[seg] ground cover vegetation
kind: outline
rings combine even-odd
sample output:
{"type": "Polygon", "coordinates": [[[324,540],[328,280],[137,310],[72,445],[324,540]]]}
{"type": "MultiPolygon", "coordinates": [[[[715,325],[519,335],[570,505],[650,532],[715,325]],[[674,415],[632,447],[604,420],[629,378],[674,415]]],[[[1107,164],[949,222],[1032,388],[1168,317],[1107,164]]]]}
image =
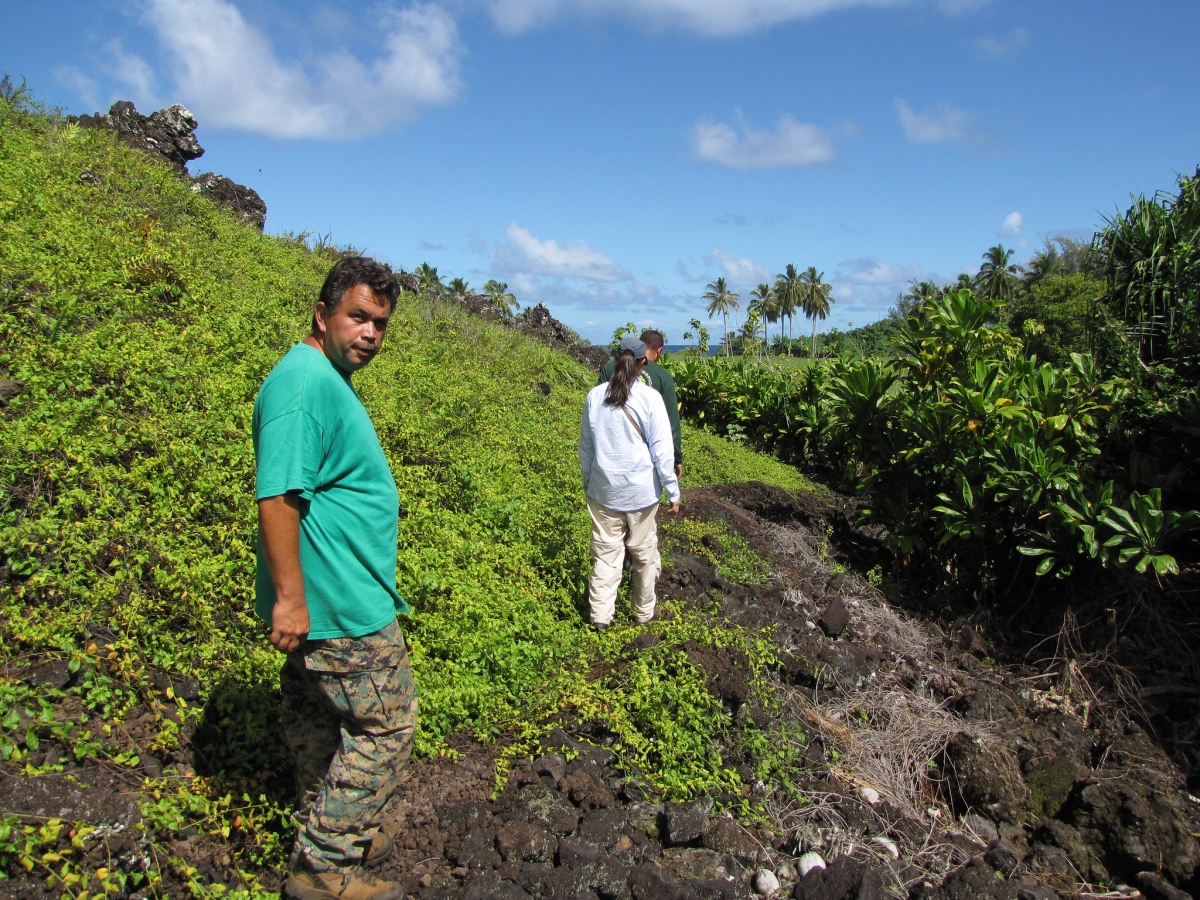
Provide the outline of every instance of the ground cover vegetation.
{"type": "Polygon", "coordinates": [[[883,527],[903,578],[947,595],[1019,602],[1035,593],[1048,575],[1084,584],[1100,570],[1160,578],[1176,575],[1197,556],[1200,393],[1197,365],[1200,228],[1196,177],[1181,177],[1177,192],[1137,198],[1126,214],[1114,216],[1089,246],[1062,237],[1048,243],[1024,269],[1011,263],[1012,250],[990,248],[978,273],[946,287],[915,282],[869,344],[842,341],[842,355],[796,368],[747,359],[676,359],[671,365],[684,414],[713,431],[769,450],[870,498],[863,519],[883,527]]]}
{"type": "MultiPolygon", "coordinates": [[[[81,899],[109,893],[220,896],[232,889],[192,864],[173,840],[218,841],[217,857],[245,892],[256,893],[256,874],[282,867],[290,839],[291,783],[277,712],[277,658],[252,612],[255,523],[250,415],[258,385],[282,354],[304,335],[319,282],[340,251],[327,240],[264,236],[237,223],[168,170],[98,130],[79,130],[10,88],[0,100],[0,691],[0,764],[9,801],[23,780],[95,766],[142,796],[122,851],[85,823],[29,814],[0,817],[0,877],[36,877],[52,895],[81,899]]],[[[742,779],[721,756],[719,736],[743,729],[710,693],[699,670],[668,649],[683,642],[710,648],[734,647],[760,661],[771,652],[760,639],[685,611],[654,626],[663,643],[643,648],[617,679],[588,678],[588,672],[621,654],[632,632],[627,622],[601,636],[583,627],[588,531],[575,451],[582,398],[595,373],[560,352],[466,313],[458,305],[404,293],[381,356],[356,379],[396,476],[401,499],[399,588],[415,611],[404,623],[421,695],[420,756],[454,755],[452,737],[463,732],[527,753],[562,714],[604,719],[619,767],[668,799],[737,789],[742,779]]],[[[794,469],[690,427],[683,437],[690,484],[756,479],[800,491],[807,485],[794,469]]],[[[742,551],[733,564],[752,570],[753,558],[742,551]]],[[[678,535],[682,546],[713,531],[678,535]]]]}

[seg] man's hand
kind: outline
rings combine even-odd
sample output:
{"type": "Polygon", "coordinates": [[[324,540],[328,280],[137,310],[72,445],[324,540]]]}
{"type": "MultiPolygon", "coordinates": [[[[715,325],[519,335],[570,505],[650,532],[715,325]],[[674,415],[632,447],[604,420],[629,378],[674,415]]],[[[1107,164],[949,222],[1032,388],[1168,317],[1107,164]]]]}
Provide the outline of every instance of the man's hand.
{"type": "Polygon", "coordinates": [[[679,513],[681,504],[679,500],[676,500],[664,510],[664,515],[674,516],[679,513]]]}
{"type": "Polygon", "coordinates": [[[304,643],[310,627],[310,619],[305,601],[301,599],[298,603],[278,600],[272,608],[272,629],[270,637],[271,644],[281,652],[288,653],[295,651],[304,643]]]}
{"type": "Polygon", "coordinates": [[[300,497],[293,493],[261,499],[258,503],[260,536],[267,568],[276,593],[276,600],[272,612],[271,644],[282,652],[289,653],[299,648],[308,634],[310,622],[305,596],[299,551],[300,497]]]}
{"type": "Polygon", "coordinates": [[[675,472],[677,479],[681,479],[683,470],[683,467],[681,463],[677,463],[675,466],[675,472]]]}

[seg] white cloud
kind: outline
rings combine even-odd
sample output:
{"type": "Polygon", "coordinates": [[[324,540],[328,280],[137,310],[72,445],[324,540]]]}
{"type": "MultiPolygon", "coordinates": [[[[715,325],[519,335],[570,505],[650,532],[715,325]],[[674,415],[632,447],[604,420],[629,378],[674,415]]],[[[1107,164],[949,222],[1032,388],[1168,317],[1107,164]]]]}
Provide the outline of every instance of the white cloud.
{"type": "Polygon", "coordinates": [[[999,59],[1014,56],[1022,50],[1031,42],[1031,32],[1025,28],[1017,28],[1003,36],[985,35],[976,39],[975,47],[979,56],[991,59],[999,59]]]}
{"type": "Polygon", "coordinates": [[[1000,236],[1016,236],[1021,234],[1023,223],[1023,215],[1018,211],[1014,211],[1007,215],[1001,224],[998,232],[1000,236]]]}
{"type": "Polygon", "coordinates": [[[591,281],[611,283],[630,280],[630,275],[617,263],[579,239],[564,246],[552,239],[541,240],[533,236],[530,231],[513,222],[506,231],[507,241],[497,245],[492,254],[492,267],[513,277],[520,275],[538,275],[565,278],[578,278],[591,281]]]}
{"type": "Polygon", "coordinates": [[[718,248],[704,258],[705,265],[720,268],[729,282],[734,285],[752,287],[763,282],[771,283],[775,278],[769,270],[757,263],[747,258],[734,256],[718,248]]]}
{"type": "Polygon", "coordinates": [[[422,109],[451,102],[459,91],[459,61],[463,51],[454,19],[442,8],[427,3],[386,8],[374,24],[382,38],[383,54],[366,62],[345,51],[331,52],[305,65],[281,59],[267,36],[249,24],[230,0],[149,0],[145,14],[174,70],[177,92],[206,124],[285,138],[352,139],[393,128],[413,118],[422,109]]]}
{"type": "Polygon", "coordinates": [[[890,287],[904,286],[914,278],[920,278],[924,272],[919,265],[904,265],[875,258],[864,258],[843,262],[838,268],[838,280],[853,284],[890,287]]]}
{"type": "Polygon", "coordinates": [[[694,131],[694,151],[698,159],[741,170],[758,169],[776,169],[815,165],[830,162],[836,157],[836,150],[829,133],[818,126],[798,122],[789,115],[782,115],[774,132],[757,129],[747,124],[738,117],[737,127],[724,123],[703,121],[696,124],[694,131]]]}
{"type": "Polygon", "coordinates": [[[836,301],[830,320],[842,323],[853,322],[857,325],[864,325],[883,318],[896,301],[896,297],[905,290],[914,279],[938,281],[937,277],[927,272],[918,264],[904,264],[871,257],[843,261],[825,280],[832,285],[832,295],[836,301]]]}
{"type": "Polygon", "coordinates": [[[970,114],[942,102],[926,112],[917,112],[902,99],[898,98],[893,102],[908,141],[916,143],[928,144],[964,140],[972,134],[970,114]]]}
{"type": "MultiPolygon", "coordinates": [[[[508,33],[521,33],[572,14],[630,19],[647,28],[656,30],[679,29],[713,37],[745,34],[788,22],[807,20],[845,10],[864,8],[897,8],[911,5],[911,0],[483,0],[497,27],[508,33]]],[[[931,4],[948,15],[973,11],[985,5],[989,0],[931,0],[931,4]]]]}

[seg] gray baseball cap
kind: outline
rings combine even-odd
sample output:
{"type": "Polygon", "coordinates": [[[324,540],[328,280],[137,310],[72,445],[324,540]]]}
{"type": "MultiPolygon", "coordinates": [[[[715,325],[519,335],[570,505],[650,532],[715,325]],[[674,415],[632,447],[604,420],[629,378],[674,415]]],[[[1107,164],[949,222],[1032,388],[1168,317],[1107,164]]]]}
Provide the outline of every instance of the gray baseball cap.
{"type": "Polygon", "coordinates": [[[619,355],[625,352],[632,352],[636,362],[646,358],[646,346],[639,338],[629,335],[621,339],[618,350],[619,355]]]}

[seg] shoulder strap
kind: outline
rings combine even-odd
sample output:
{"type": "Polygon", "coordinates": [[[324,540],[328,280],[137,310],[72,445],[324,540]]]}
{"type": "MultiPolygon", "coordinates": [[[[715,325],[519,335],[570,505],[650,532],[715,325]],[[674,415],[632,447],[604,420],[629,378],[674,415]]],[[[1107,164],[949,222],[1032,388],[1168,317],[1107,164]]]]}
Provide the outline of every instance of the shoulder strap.
{"type": "Polygon", "coordinates": [[[647,441],[645,435],[631,415],[626,407],[622,406],[621,408],[625,415],[633,426],[643,441],[647,441]]]}

